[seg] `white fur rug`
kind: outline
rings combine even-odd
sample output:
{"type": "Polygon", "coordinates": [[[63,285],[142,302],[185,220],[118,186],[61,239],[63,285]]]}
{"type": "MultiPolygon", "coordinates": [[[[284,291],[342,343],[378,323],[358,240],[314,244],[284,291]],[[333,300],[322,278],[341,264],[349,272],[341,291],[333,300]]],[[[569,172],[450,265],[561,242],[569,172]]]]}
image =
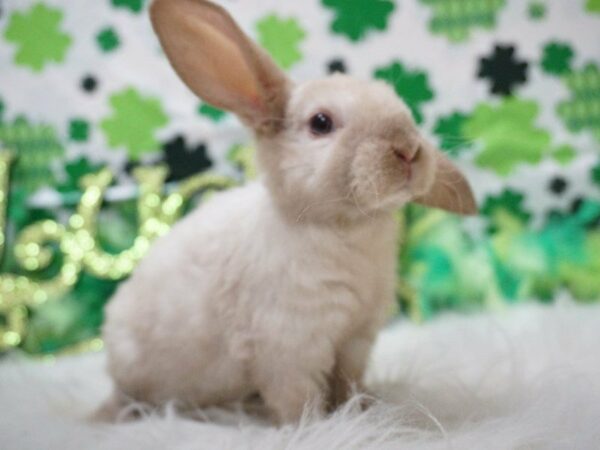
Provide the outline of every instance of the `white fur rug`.
{"type": "Polygon", "coordinates": [[[369,377],[370,383],[382,399],[364,413],[359,411],[357,399],[335,415],[320,421],[307,420],[298,426],[278,429],[235,412],[203,411],[204,421],[179,417],[169,410],[132,422],[115,425],[90,424],[83,419],[109,391],[109,382],[103,371],[103,355],[62,358],[50,363],[5,359],[0,364],[0,448],[5,449],[287,449],[457,449],[562,449],[591,450],[600,448],[600,306],[577,306],[567,303],[550,307],[522,306],[501,315],[447,316],[421,327],[402,322],[385,331],[377,344],[369,377]]]}

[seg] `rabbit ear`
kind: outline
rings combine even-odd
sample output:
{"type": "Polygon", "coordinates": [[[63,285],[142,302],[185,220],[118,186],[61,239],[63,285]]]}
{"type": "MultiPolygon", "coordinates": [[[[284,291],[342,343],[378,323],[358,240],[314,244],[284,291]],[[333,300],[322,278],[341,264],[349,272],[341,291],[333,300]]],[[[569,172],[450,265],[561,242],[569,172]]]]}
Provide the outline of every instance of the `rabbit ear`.
{"type": "Polygon", "coordinates": [[[466,179],[456,166],[441,152],[437,150],[435,152],[436,166],[433,184],[429,191],[424,195],[414,199],[413,202],[422,204],[431,207],[440,208],[455,213],[466,215],[474,215],[478,211],[475,199],[469,184],[466,179]]]}
{"type": "Polygon", "coordinates": [[[235,112],[243,120],[258,131],[280,126],[285,112],[289,82],[284,74],[269,57],[248,38],[223,8],[205,0],[154,0],[151,9],[151,20],[163,48],[174,69],[191,90],[205,101],[217,107],[235,112]]]}

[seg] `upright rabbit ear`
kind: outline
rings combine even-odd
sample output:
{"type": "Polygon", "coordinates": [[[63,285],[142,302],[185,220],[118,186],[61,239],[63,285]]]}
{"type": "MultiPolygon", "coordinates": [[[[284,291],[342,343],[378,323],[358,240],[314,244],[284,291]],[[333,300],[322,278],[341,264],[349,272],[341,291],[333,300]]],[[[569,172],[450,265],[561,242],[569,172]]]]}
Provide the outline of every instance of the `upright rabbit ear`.
{"type": "Polygon", "coordinates": [[[204,0],[154,0],[151,9],[151,20],[163,48],[174,69],[191,90],[205,101],[217,107],[235,112],[244,121],[258,131],[271,131],[281,125],[287,102],[289,83],[285,75],[267,55],[248,38],[224,9],[219,6],[204,0]]]}
{"type": "Polygon", "coordinates": [[[422,196],[414,199],[413,202],[422,204],[426,206],[438,208],[464,215],[473,215],[477,213],[477,206],[472,191],[468,182],[456,166],[441,152],[436,149],[436,167],[433,184],[428,192],[422,196]]]}

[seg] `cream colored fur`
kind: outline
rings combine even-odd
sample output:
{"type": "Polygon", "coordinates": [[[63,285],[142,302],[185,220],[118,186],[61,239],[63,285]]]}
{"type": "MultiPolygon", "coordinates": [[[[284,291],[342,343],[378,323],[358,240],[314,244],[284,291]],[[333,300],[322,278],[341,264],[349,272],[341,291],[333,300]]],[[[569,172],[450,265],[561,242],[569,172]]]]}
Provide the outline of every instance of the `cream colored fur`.
{"type": "Polygon", "coordinates": [[[394,301],[397,234],[393,210],[418,196],[423,203],[434,185],[446,195],[435,205],[464,213],[474,209],[471,191],[458,171],[421,138],[408,109],[389,87],[381,82],[358,81],[342,75],[294,85],[242,33],[222,9],[201,0],[157,0],[152,7],[154,26],[175,69],[197,94],[230,108],[255,130],[258,156],[263,176],[258,182],[218,195],[178,223],[169,234],[158,241],[130,279],[122,285],[107,308],[104,331],[110,371],[118,390],[99,415],[113,415],[128,398],[158,405],[174,399],[183,407],[208,406],[259,395],[279,422],[298,421],[307,402],[322,412],[345,401],[353,385],[360,387],[371,345],[394,301]],[[319,112],[327,113],[334,121],[334,132],[317,137],[309,128],[310,117],[319,112]],[[244,68],[218,76],[224,65],[216,62],[226,53],[244,68]]]}

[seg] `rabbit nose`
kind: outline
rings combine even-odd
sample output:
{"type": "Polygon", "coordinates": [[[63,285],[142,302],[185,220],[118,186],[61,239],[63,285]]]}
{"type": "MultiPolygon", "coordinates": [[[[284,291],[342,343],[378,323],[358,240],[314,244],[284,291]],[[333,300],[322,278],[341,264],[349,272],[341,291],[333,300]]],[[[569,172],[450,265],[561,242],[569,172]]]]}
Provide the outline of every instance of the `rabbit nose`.
{"type": "Polygon", "coordinates": [[[393,152],[403,163],[410,164],[417,158],[420,150],[420,146],[415,146],[414,148],[410,148],[394,146],[392,149],[393,152]]]}

